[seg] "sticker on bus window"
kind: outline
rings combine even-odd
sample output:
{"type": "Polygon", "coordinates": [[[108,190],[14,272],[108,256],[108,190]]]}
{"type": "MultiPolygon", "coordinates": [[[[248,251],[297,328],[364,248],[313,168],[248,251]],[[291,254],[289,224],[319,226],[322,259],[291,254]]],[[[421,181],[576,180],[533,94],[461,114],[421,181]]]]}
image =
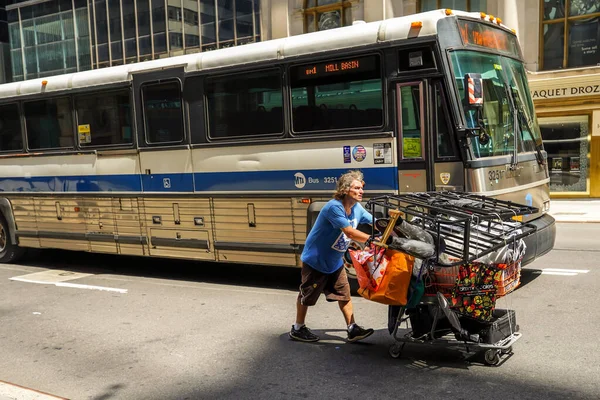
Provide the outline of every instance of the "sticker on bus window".
{"type": "Polygon", "coordinates": [[[79,142],[80,144],[91,143],[91,138],[90,125],[88,124],[84,124],[82,125],[78,125],[78,130],[79,142]]]}
{"type": "Polygon", "coordinates": [[[403,137],[403,158],[422,158],[421,145],[421,138],[415,138],[403,137]]]}
{"type": "Polygon", "coordinates": [[[494,65],[494,69],[498,70],[502,70],[502,66],[499,64],[494,64],[493,67],[494,65]]]}
{"type": "Polygon", "coordinates": [[[373,147],[374,155],[374,164],[392,164],[391,143],[374,143],[373,147]]]}

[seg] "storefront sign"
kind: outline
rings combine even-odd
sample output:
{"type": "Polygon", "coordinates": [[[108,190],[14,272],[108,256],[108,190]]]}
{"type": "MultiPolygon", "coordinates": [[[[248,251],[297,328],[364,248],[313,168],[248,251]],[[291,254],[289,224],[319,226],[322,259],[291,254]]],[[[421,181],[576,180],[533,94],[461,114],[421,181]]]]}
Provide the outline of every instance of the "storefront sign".
{"type": "Polygon", "coordinates": [[[550,89],[546,89],[534,90],[531,91],[533,99],[543,99],[563,97],[578,96],[600,94],[600,85],[596,84],[592,85],[581,86],[571,87],[562,87],[550,89]]]}
{"type": "Polygon", "coordinates": [[[584,96],[600,96],[600,85],[592,82],[600,82],[600,74],[594,74],[590,75],[565,78],[560,78],[537,80],[529,80],[531,95],[534,100],[549,99],[584,96]]]}

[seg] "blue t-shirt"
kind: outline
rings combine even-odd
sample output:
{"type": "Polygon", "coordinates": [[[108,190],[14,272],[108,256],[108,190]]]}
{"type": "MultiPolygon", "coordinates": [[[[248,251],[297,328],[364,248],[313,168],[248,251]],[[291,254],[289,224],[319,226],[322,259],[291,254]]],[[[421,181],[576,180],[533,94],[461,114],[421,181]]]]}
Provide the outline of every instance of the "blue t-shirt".
{"type": "Polygon", "coordinates": [[[355,228],[361,223],[372,223],[372,216],[360,203],[356,203],[352,208],[350,215],[346,214],[344,207],[341,201],[336,199],[331,199],[323,208],[320,212],[315,223],[307,237],[301,257],[302,261],[318,271],[328,274],[335,272],[343,265],[342,259],[350,241],[340,229],[350,226],[355,228]]]}

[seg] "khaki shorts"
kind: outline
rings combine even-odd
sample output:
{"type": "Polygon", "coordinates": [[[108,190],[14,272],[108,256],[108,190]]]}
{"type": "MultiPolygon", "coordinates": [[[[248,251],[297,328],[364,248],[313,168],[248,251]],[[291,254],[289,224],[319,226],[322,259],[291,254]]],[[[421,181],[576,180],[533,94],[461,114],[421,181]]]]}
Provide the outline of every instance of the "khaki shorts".
{"type": "Polygon", "coordinates": [[[307,306],[311,306],[315,305],[321,293],[324,293],[327,301],[331,302],[336,301],[351,301],[351,295],[350,287],[344,266],[337,271],[331,274],[325,274],[315,269],[303,262],[301,271],[302,281],[300,288],[300,292],[298,297],[301,304],[307,306]]]}

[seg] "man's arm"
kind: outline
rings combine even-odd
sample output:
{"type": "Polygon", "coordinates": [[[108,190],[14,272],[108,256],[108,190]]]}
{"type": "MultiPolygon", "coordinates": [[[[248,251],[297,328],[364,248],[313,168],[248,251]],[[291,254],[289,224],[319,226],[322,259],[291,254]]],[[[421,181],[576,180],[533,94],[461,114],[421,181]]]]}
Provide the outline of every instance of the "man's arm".
{"type": "Polygon", "coordinates": [[[348,226],[344,228],[341,228],[342,231],[349,239],[357,241],[357,242],[366,243],[367,241],[370,237],[370,235],[359,230],[351,227],[352,226],[348,226]]]}

